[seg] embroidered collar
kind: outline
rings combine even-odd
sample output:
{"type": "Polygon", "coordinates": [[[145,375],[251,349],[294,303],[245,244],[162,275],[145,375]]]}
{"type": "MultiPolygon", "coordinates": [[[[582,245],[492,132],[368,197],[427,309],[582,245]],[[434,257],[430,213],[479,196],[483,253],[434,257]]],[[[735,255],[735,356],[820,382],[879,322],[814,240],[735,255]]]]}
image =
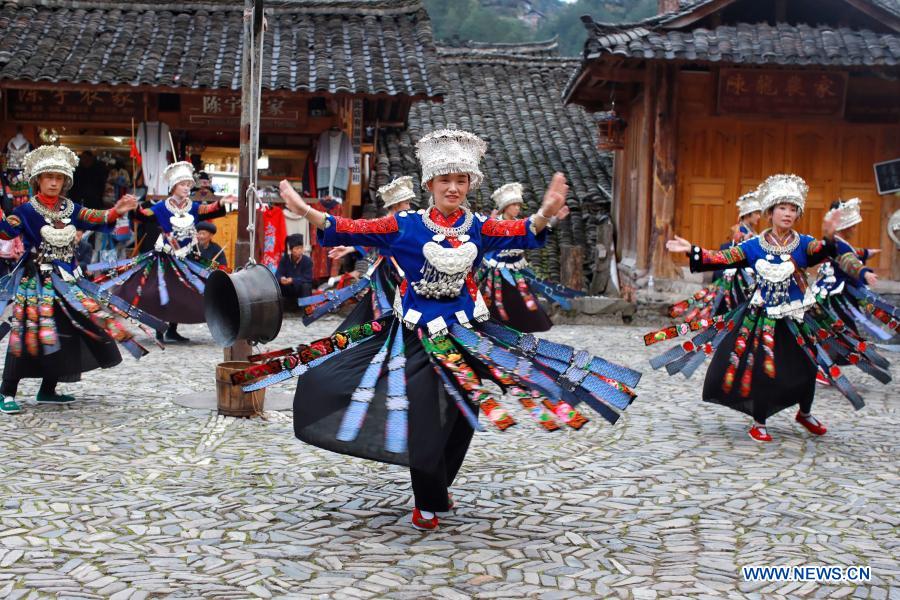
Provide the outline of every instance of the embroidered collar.
{"type": "Polygon", "coordinates": [[[46,195],[42,193],[37,193],[36,197],[43,206],[49,210],[56,211],[60,203],[60,197],[58,196],[51,197],[46,195]]]}
{"type": "Polygon", "coordinates": [[[438,226],[451,228],[464,213],[461,209],[457,209],[449,215],[446,216],[439,210],[435,207],[430,208],[430,217],[438,226]]]}
{"type": "Polygon", "coordinates": [[[790,254],[799,246],[800,236],[795,231],[791,230],[790,240],[786,244],[781,245],[775,240],[775,236],[771,229],[767,229],[758,237],[760,245],[765,251],[771,254],[790,254]]]}
{"type": "Polygon", "coordinates": [[[179,201],[174,195],[165,200],[166,208],[173,214],[177,216],[182,216],[188,213],[192,207],[192,203],[190,199],[186,198],[183,205],[178,204],[179,201]]]}

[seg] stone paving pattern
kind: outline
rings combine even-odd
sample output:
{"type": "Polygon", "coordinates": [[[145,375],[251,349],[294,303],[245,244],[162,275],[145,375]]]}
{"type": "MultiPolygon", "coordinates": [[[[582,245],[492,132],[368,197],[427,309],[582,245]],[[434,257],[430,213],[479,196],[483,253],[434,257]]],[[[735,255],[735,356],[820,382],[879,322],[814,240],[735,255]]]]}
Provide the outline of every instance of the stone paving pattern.
{"type": "MultiPolygon", "coordinates": [[[[858,413],[833,390],[819,390],[815,411],[829,427],[828,435],[816,440],[795,424],[790,410],[769,420],[775,443],[760,446],[747,436],[748,421],[742,415],[698,401],[703,371],[687,382],[647,369],[635,403],[616,427],[594,419],[582,432],[540,432],[519,410],[513,430],[478,434],[454,489],[457,508],[434,533],[419,533],[409,525],[411,498],[408,473],[403,469],[335,455],[295,441],[289,411],[249,420],[218,417],[211,411],[180,408],[169,400],[188,391],[210,391],[220,354],[202,325],[180,328],[195,341],[85,377],[85,381],[60,387],[84,400],[70,407],[29,406],[23,416],[0,416],[0,493],[0,598],[59,597],[133,599],[161,597],[245,598],[249,597],[440,598],[724,598],[900,598],[900,502],[898,498],[898,384],[882,386],[852,370],[868,406],[858,413]],[[867,585],[742,582],[741,565],[870,565],[874,579],[867,585]]],[[[649,354],[640,339],[644,327],[563,325],[544,335],[642,369],[649,354]]],[[[338,321],[326,320],[309,329],[291,319],[275,346],[310,340],[330,332],[338,321]]],[[[37,391],[35,380],[23,383],[20,399],[37,391]]]]}

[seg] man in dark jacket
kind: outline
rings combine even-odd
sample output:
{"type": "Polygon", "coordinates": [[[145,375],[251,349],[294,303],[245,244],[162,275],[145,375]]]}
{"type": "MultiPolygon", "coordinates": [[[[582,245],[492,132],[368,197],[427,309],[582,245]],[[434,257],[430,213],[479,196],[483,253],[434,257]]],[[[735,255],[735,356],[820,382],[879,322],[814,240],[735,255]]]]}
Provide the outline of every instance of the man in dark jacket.
{"type": "Polygon", "coordinates": [[[312,269],[313,265],[310,257],[304,254],[303,236],[299,234],[293,234],[286,237],[287,253],[282,257],[276,272],[276,277],[280,284],[282,296],[287,299],[294,299],[311,295],[313,279],[312,269]]]}
{"type": "Polygon", "coordinates": [[[214,261],[219,265],[227,266],[227,259],[221,247],[211,239],[217,232],[217,228],[215,224],[209,221],[201,221],[196,225],[197,233],[198,250],[201,258],[205,261],[214,261]]]}

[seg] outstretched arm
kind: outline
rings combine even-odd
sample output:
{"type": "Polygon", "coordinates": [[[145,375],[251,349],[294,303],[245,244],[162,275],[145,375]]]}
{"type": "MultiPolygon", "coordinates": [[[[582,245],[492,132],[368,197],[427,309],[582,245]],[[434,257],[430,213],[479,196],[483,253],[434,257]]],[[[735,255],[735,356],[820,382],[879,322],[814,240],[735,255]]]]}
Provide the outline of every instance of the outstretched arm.
{"type": "Polygon", "coordinates": [[[91,209],[83,207],[80,207],[73,220],[76,228],[84,230],[105,230],[115,223],[118,218],[137,208],[137,198],[129,193],[120,198],[112,209],[104,210],[91,209]]]}
{"type": "Polygon", "coordinates": [[[845,252],[837,257],[836,262],[840,269],[850,277],[856,280],[861,284],[870,285],[874,285],[878,280],[877,275],[869,268],[864,265],[854,252],[845,252]]]}
{"type": "Polygon", "coordinates": [[[666,241],[666,249],[672,253],[684,252],[688,254],[690,261],[690,268],[692,272],[714,271],[725,268],[735,267],[740,268],[748,266],[748,262],[743,247],[745,242],[729,248],[720,250],[708,250],[692,244],[686,239],[675,236],[673,240],[666,241]]]}

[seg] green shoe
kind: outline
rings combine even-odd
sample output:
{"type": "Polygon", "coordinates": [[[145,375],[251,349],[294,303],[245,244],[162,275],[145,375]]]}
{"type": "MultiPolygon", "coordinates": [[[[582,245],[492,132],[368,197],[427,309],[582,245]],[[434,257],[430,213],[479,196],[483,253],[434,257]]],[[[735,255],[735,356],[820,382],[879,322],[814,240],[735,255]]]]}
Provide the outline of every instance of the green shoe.
{"type": "Polygon", "coordinates": [[[36,396],[36,402],[39,404],[51,404],[60,405],[69,404],[77,400],[74,396],[62,394],[49,394],[39,391],[36,396]]]}
{"type": "Polygon", "coordinates": [[[0,412],[7,414],[18,414],[22,412],[21,406],[17,403],[13,397],[4,397],[0,402],[0,412]]]}

